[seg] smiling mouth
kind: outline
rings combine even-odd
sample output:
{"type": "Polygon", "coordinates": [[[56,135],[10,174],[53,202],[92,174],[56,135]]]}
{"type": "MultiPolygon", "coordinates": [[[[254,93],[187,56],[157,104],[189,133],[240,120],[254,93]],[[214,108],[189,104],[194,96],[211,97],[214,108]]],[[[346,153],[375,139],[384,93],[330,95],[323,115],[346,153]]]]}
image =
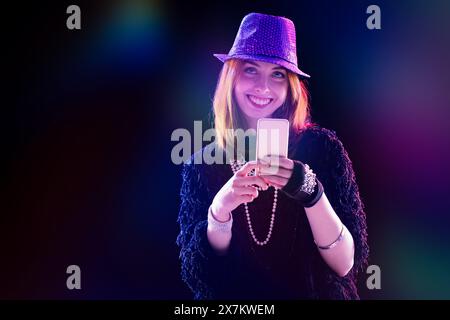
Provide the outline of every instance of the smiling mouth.
{"type": "Polygon", "coordinates": [[[247,95],[247,96],[251,103],[258,107],[264,107],[270,104],[273,100],[272,98],[261,98],[251,95],[247,95]]]}

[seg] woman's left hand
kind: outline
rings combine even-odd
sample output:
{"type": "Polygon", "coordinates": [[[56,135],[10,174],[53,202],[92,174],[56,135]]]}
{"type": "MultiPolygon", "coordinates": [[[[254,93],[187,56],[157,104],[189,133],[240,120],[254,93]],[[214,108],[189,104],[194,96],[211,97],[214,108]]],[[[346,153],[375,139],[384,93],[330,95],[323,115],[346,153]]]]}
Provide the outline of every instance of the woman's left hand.
{"type": "Polygon", "coordinates": [[[260,177],[264,179],[268,184],[273,186],[279,189],[283,188],[288,182],[293,172],[294,164],[293,160],[286,157],[275,155],[269,155],[271,156],[266,156],[262,159],[258,160],[263,164],[267,165],[264,169],[264,167],[260,168],[260,177]],[[277,174],[271,174],[272,170],[277,170],[273,168],[278,168],[277,174]]]}

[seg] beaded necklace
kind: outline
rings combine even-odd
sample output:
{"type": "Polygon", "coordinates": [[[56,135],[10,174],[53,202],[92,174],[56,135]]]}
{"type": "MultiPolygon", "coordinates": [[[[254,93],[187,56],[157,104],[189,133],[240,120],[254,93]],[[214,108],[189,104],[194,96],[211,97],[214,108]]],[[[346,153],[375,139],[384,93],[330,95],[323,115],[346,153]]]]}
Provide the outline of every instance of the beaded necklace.
{"type": "MultiPolygon", "coordinates": [[[[273,202],[271,219],[268,233],[264,241],[260,241],[256,238],[251,221],[248,207],[248,203],[244,203],[248,227],[253,240],[257,245],[262,246],[266,245],[269,241],[271,237],[274,223],[275,219],[275,215],[277,206],[278,188],[274,188],[274,198],[273,202]]],[[[230,164],[234,175],[245,163],[245,161],[239,161],[233,160],[230,164]]],[[[253,169],[249,175],[254,176],[256,171],[253,169]]],[[[260,191],[263,190],[259,187],[256,188],[260,191]]]]}

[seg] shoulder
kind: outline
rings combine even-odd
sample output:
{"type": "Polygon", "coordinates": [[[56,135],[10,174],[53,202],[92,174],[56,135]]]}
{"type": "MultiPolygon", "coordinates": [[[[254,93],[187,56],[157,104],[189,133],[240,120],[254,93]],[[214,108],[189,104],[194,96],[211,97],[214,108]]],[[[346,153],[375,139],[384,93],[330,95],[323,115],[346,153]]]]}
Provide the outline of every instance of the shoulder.
{"type": "Polygon", "coordinates": [[[184,181],[189,180],[192,184],[198,188],[204,188],[214,190],[220,185],[230,177],[227,176],[231,174],[231,167],[229,167],[218,160],[214,159],[216,150],[217,152],[216,144],[212,142],[190,156],[183,164],[182,174],[184,181]]]}
{"type": "MultiPolygon", "coordinates": [[[[215,142],[211,142],[199,150],[195,152],[185,161],[184,162],[184,166],[199,165],[201,165],[205,163],[204,155],[207,154],[214,154],[217,148],[215,142]]],[[[196,168],[200,168],[202,166],[196,166],[196,168]]]]}
{"type": "Polygon", "coordinates": [[[330,129],[325,128],[318,125],[313,125],[315,126],[309,127],[302,132],[302,139],[306,140],[310,140],[315,143],[318,144],[323,144],[338,143],[340,142],[338,137],[335,131],[330,129]]]}
{"type": "Polygon", "coordinates": [[[217,148],[216,143],[212,142],[203,147],[190,156],[183,164],[183,170],[188,172],[194,171],[200,174],[209,172],[208,171],[212,168],[213,164],[209,159],[214,158],[217,148]]]}
{"type": "Polygon", "coordinates": [[[342,142],[337,135],[336,131],[322,127],[318,125],[314,125],[307,128],[301,132],[298,143],[299,145],[299,151],[303,153],[309,154],[310,157],[318,157],[322,160],[339,157],[348,157],[347,153],[342,142]]]}
{"type": "Polygon", "coordinates": [[[191,155],[188,159],[183,162],[182,167],[181,174],[183,179],[186,183],[190,183],[193,187],[197,186],[198,187],[202,184],[202,176],[204,176],[206,167],[203,164],[203,154],[205,147],[196,152],[191,155]]]}

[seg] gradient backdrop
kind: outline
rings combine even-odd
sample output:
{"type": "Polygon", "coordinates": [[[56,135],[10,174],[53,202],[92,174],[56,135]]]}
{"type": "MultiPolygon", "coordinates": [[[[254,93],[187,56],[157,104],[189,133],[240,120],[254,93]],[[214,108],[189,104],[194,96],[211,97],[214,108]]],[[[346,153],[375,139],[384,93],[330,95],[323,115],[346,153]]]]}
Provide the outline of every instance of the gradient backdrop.
{"type": "Polygon", "coordinates": [[[450,298],[450,187],[450,125],[450,1],[280,1],[258,2],[258,4],[224,1],[200,6],[191,1],[94,1],[61,1],[53,3],[2,5],[2,91],[3,165],[0,217],[0,299],[190,299],[190,292],[180,279],[177,245],[180,167],[171,163],[171,132],[177,128],[185,128],[193,132],[193,120],[204,120],[204,129],[208,128],[212,96],[221,64],[211,54],[228,52],[243,16],[251,11],[287,16],[296,23],[300,66],[312,76],[309,82],[314,120],[323,126],[336,131],[351,156],[368,218],[371,263],[381,267],[381,290],[369,291],[365,285],[366,274],[361,275],[360,292],[364,299],[411,299],[450,298]],[[70,32],[66,27],[66,7],[78,3],[82,13],[82,30],[70,32]],[[82,290],[66,290],[66,266],[78,264],[82,271],[82,290]],[[371,4],[380,5],[382,30],[369,31],[366,27],[366,8],[371,4]]]}

